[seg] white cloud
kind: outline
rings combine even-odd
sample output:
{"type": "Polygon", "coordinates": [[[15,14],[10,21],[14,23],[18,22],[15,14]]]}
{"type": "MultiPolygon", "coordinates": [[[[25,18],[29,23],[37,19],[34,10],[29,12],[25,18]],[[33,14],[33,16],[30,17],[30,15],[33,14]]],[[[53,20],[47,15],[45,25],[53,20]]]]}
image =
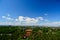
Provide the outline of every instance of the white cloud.
{"type": "Polygon", "coordinates": [[[6,17],[7,20],[14,20],[14,19],[10,17],[6,17]]]}
{"type": "Polygon", "coordinates": [[[38,17],[35,19],[40,20],[44,20],[44,18],[42,17],[38,17]]]}
{"type": "Polygon", "coordinates": [[[10,20],[15,20],[13,18],[5,16],[2,16],[3,19],[10,20]]]}
{"type": "Polygon", "coordinates": [[[37,23],[38,21],[38,20],[34,18],[29,18],[29,17],[25,19],[25,22],[28,23],[37,23]]]}
{"type": "Polygon", "coordinates": [[[18,20],[23,23],[28,24],[33,23],[37,23],[39,21],[37,19],[28,17],[20,16],[19,16],[18,20]]]}
{"type": "Polygon", "coordinates": [[[7,14],[7,16],[10,16],[10,14],[7,14]]]}
{"type": "Polygon", "coordinates": [[[58,22],[47,22],[42,25],[49,26],[60,26],[60,21],[58,22]]]}
{"type": "Polygon", "coordinates": [[[7,16],[2,16],[3,19],[6,19],[6,22],[0,22],[0,25],[39,25],[52,26],[60,26],[60,21],[58,22],[49,22],[49,20],[47,19],[42,18],[44,17],[36,17],[34,18],[22,16],[18,16],[18,18],[14,18],[16,19],[10,17],[9,15],[7,16]],[[13,22],[12,22],[9,20],[13,20],[13,22]],[[8,19],[9,21],[10,22],[7,21],[8,19]]]}
{"type": "Polygon", "coordinates": [[[15,19],[15,21],[18,21],[18,19],[15,19]]]}
{"type": "Polygon", "coordinates": [[[28,24],[33,23],[38,23],[39,21],[43,21],[45,19],[43,17],[39,17],[33,18],[21,16],[19,16],[18,20],[21,22],[23,22],[27,24],[30,23],[28,24]]]}
{"type": "Polygon", "coordinates": [[[2,18],[7,18],[4,16],[2,16],[2,18]]]}
{"type": "Polygon", "coordinates": [[[18,20],[19,18],[19,21],[24,21],[24,17],[23,16],[19,16],[18,20]]]}
{"type": "MultiPolygon", "coordinates": [[[[16,19],[12,18],[8,15],[9,16],[2,16],[2,18],[3,18],[10,21],[10,20],[12,20],[16,22],[20,22],[18,23],[17,24],[18,24],[25,25],[23,24],[29,25],[36,24],[40,21],[44,20],[44,18],[42,17],[31,18],[29,17],[20,16],[17,18],[16,19]]],[[[8,22],[10,23],[12,22],[8,22]]],[[[15,25],[16,25],[16,24],[15,24],[15,25]]]]}

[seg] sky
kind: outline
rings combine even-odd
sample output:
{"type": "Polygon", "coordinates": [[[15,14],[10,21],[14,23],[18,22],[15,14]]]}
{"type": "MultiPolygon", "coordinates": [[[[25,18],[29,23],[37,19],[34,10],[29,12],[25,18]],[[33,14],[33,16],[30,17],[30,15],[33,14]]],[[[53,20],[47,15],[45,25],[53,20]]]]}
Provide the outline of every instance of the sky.
{"type": "Polygon", "coordinates": [[[60,26],[60,0],[0,0],[0,25],[45,25],[48,26],[46,25],[51,26],[60,26]]]}

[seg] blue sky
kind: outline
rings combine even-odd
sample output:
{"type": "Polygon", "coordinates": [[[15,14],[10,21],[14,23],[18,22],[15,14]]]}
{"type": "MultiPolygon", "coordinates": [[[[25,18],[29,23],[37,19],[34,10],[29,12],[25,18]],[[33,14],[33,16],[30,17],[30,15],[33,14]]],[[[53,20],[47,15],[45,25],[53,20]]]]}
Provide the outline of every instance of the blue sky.
{"type": "MultiPolygon", "coordinates": [[[[19,20],[19,17],[27,17],[31,19],[31,18],[38,19],[40,17],[41,18],[42,17],[42,19],[45,19],[41,21],[41,19],[38,22],[37,24],[43,23],[44,25],[45,21],[44,20],[46,20],[47,22],[60,22],[60,0],[0,0],[0,22],[6,22],[8,18],[9,19],[10,18],[10,19],[16,19],[16,20],[19,20]],[[5,16],[5,18],[4,17],[2,18],[2,16],[5,16]],[[9,15],[11,15],[9,16],[9,15]],[[5,18],[6,18],[6,19],[5,18]]],[[[10,22],[11,20],[8,20],[10,22]]],[[[27,18],[26,18],[27,19],[27,18]]],[[[12,22],[13,22],[13,21],[12,22]]]]}

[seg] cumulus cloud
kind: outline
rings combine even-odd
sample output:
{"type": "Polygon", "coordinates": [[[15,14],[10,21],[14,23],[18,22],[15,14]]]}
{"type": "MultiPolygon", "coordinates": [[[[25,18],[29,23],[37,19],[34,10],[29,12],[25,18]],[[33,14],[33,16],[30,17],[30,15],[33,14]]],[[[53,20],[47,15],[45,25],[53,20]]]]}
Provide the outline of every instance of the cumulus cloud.
{"type": "MultiPolygon", "coordinates": [[[[38,24],[39,21],[43,21],[45,19],[42,17],[36,17],[34,18],[22,16],[17,16],[19,17],[15,19],[10,17],[10,14],[6,15],[8,16],[2,16],[2,18],[10,21],[10,20],[12,20],[16,22],[17,22],[17,24],[25,25],[23,24],[27,25],[38,24]]],[[[13,24],[10,22],[9,22],[9,24],[13,24]]],[[[14,24],[16,25],[16,23],[14,24]]]]}
{"type": "Polygon", "coordinates": [[[15,21],[18,21],[18,19],[15,19],[15,21]]]}
{"type": "Polygon", "coordinates": [[[38,21],[38,20],[34,18],[29,18],[28,16],[25,20],[26,23],[37,23],[38,21]]]}
{"type": "Polygon", "coordinates": [[[10,20],[15,20],[13,18],[6,16],[2,16],[3,19],[10,20]]]}
{"type": "Polygon", "coordinates": [[[6,16],[2,16],[2,18],[6,18],[6,16]]]}
{"type": "Polygon", "coordinates": [[[44,20],[44,18],[42,17],[38,17],[35,19],[40,20],[44,20]]]}
{"type": "Polygon", "coordinates": [[[19,18],[19,21],[24,21],[24,17],[23,16],[19,16],[18,20],[19,18]]]}
{"type": "Polygon", "coordinates": [[[37,17],[33,18],[29,17],[25,16],[27,17],[23,16],[17,16],[19,17],[14,19],[13,17],[9,17],[11,16],[9,15],[5,16],[2,16],[3,19],[6,19],[6,22],[0,22],[0,25],[37,25],[42,26],[40,25],[51,26],[60,26],[60,21],[58,22],[49,22],[49,20],[44,18],[40,16],[41,17],[37,17]],[[13,22],[10,21],[11,19],[12,21],[13,22]],[[8,21],[7,22],[7,20],[8,20],[8,21]]]}
{"type": "Polygon", "coordinates": [[[10,16],[10,14],[7,14],[7,16],[10,16]]]}
{"type": "Polygon", "coordinates": [[[45,19],[43,17],[39,17],[33,18],[21,16],[19,16],[18,20],[21,22],[23,22],[27,24],[28,24],[32,23],[30,24],[34,23],[38,23],[39,21],[43,21],[45,19]]]}

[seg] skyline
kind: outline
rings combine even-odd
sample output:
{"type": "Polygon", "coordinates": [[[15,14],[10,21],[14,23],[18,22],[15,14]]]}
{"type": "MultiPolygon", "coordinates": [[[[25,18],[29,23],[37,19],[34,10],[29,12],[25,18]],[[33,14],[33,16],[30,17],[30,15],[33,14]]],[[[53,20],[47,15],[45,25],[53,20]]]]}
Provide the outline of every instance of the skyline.
{"type": "Polygon", "coordinates": [[[47,27],[47,25],[50,26],[60,26],[60,1],[58,0],[0,0],[0,25],[46,25],[47,27]],[[6,23],[7,24],[5,24],[5,23],[6,23]]]}

